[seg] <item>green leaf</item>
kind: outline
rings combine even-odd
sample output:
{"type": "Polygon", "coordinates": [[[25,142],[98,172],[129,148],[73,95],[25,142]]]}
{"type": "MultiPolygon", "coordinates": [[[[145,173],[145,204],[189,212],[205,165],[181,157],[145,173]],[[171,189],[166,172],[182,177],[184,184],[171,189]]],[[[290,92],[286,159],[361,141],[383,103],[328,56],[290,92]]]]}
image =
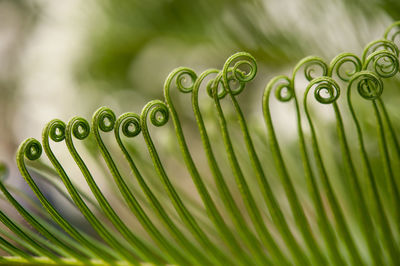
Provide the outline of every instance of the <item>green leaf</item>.
{"type": "Polygon", "coordinates": [[[25,192],[7,183],[7,167],[0,163],[0,186],[3,196],[27,223],[11,218],[8,210],[0,211],[0,220],[4,227],[0,231],[1,264],[16,265],[137,265],[147,263],[158,265],[172,264],[183,265],[400,265],[400,189],[398,169],[400,147],[397,137],[398,127],[384,101],[385,79],[394,79],[399,71],[399,49],[394,42],[400,34],[400,23],[396,22],[384,33],[384,38],[368,44],[360,57],[350,53],[341,53],[329,63],[316,56],[306,57],[295,66],[291,76],[280,75],[270,80],[265,89],[261,101],[262,118],[255,125],[265,124],[267,131],[260,134],[258,127],[249,122],[252,116],[243,111],[240,95],[257,75],[257,60],[247,52],[240,52],[229,57],[221,69],[209,69],[198,75],[191,68],[181,67],[171,72],[164,83],[164,100],[152,100],[144,106],[140,115],[129,111],[117,117],[111,109],[102,106],[95,112],[90,123],[82,117],[74,117],[66,123],[58,119],[51,120],[43,130],[41,143],[32,137],[25,140],[17,150],[17,167],[39,202],[34,200],[25,192]],[[87,221],[90,230],[74,223],[66,210],[48,195],[47,187],[52,188],[87,221]],[[292,140],[285,139],[279,130],[282,117],[277,111],[282,107],[293,116],[296,129],[292,140]],[[189,93],[196,129],[188,130],[188,120],[181,120],[185,106],[181,101],[189,93]],[[65,144],[73,163],[62,163],[54,148],[65,144]],[[98,173],[105,174],[110,189],[104,187],[98,173]],[[84,178],[80,181],[72,173],[71,164],[84,178]],[[370,114],[375,120],[372,127],[377,132],[370,132],[370,114]],[[43,150],[52,167],[41,159],[43,150]],[[93,160],[100,169],[92,169],[93,160]],[[331,153],[339,154],[338,160],[331,153]]]}

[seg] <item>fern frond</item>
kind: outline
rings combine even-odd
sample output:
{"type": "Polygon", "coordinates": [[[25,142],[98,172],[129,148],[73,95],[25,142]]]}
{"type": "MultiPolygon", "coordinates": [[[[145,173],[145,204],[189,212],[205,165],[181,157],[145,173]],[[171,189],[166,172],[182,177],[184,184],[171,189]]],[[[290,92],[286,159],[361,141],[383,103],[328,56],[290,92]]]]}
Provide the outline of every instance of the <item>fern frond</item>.
{"type": "Polygon", "coordinates": [[[22,176],[40,202],[41,206],[25,192],[6,183],[7,167],[0,163],[0,188],[3,200],[7,200],[27,223],[18,221],[4,211],[0,210],[0,249],[6,254],[0,258],[0,264],[17,265],[138,265],[146,263],[189,265],[400,265],[400,190],[398,168],[400,156],[400,146],[397,136],[398,127],[383,99],[385,80],[394,79],[399,71],[399,49],[396,43],[400,34],[400,23],[396,22],[385,31],[384,37],[367,45],[360,57],[351,53],[341,53],[329,63],[316,56],[305,57],[294,68],[290,76],[281,75],[271,79],[263,91],[262,113],[267,132],[259,134],[243,110],[239,96],[256,76],[257,66],[255,58],[246,52],[239,52],[228,58],[221,70],[209,69],[198,75],[191,68],[181,67],[171,72],[164,83],[164,100],[153,100],[145,105],[140,114],[128,112],[118,116],[110,109],[102,106],[95,112],[90,123],[82,117],[73,117],[67,123],[55,118],[44,127],[41,142],[31,137],[22,143],[17,152],[17,165],[22,176]],[[294,145],[283,140],[278,130],[276,101],[291,104],[296,128],[294,145]],[[85,219],[92,234],[73,223],[71,217],[48,197],[41,181],[56,189],[85,219]],[[182,94],[191,95],[191,107],[202,149],[190,147],[196,142],[186,130],[181,108],[182,94]],[[90,143],[92,157],[107,169],[111,186],[115,186],[115,193],[110,195],[86,160],[82,145],[90,143]],[[171,132],[178,145],[168,156],[182,160],[174,173],[171,169],[156,131],[151,126],[171,132]],[[56,155],[51,146],[64,144],[85,181],[78,181],[56,155]],[[289,146],[298,154],[301,170],[290,164],[289,146]],[[193,190],[183,191],[178,182],[182,182],[183,177],[192,179],[193,190]],[[202,96],[212,108],[211,113],[201,108],[202,96]],[[322,124],[319,116],[331,113],[331,120],[322,124]],[[375,134],[367,130],[372,116],[375,134]],[[335,146],[333,151],[326,145],[327,137],[335,146]],[[264,152],[260,143],[266,143],[271,152],[264,152]],[[41,159],[43,150],[52,167],[41,159]],[[210,130],[209,119],[218,130],[210,130]],[[120,206],[115,204],[113,196],[121,201],[120,206]],[[328,154],[332,152],[338,154],[337,160],[328,154]],[[110,138],[118,145],[109,145],[110,138]],[[170,119],[174,128],[167,127],[170,119]],[[337,183],[346,184],[343,190],[337,183]],[[376,149],[371,151],[370,145],[375,145],[376,149]],[[182,165],[186,171],[181,175],[182,165]]]}

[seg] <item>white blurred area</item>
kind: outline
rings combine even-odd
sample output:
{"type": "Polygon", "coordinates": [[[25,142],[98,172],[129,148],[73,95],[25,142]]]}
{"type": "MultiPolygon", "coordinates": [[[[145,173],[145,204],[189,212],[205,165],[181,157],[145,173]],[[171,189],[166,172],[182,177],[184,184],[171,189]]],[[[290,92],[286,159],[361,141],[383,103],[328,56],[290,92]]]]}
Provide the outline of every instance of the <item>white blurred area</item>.
{"type": "Polygon", "coordinates": [[[73,115],[77,115],[85,106],[85,98],[78,99],[76,86],[70,74],[71,68],[80,48],[80,41],[82,33],[79,21],[79,6],[81,1],[72,0],[59,2],[51,1],[46,1],[41,3],[40,18],[22,54],[21,69],[22,81],[21,79],[20,94],[21,106],[17,111],[16,117],[14,125],[17,133],[16,137],[22,140],[29,136],[40,138],[42,129],[46,122],[54,118],[65,120],[73,115]]]}
{"type": "MultiPolygon", "coordinates": [[[[118,103],[137,92],[117,92],[113,95],[96,94],[81,87],[86,85],[75,82],[72,72],[78,58],[83,51],[91,48],[85,47],[85,37],[91,27],[87,25],[94,22],[93,16],[98,12],[95,1],[31,1],[24,3],[28,9],[24,11],[15,1],[0,1],[0,108],[1,112],[0,131],[0,160],[15,168],[14,158],[18,143],[29,137],[41,138],[41,132],[46,122],[54,118],[59,118],[65,121],[75,115],[81,115],[87,118],[98,107],[105,105],[118,110],[118,103]]],[[[302,37],[296,44],[310,54],[325,57],[328,61],[338,53],[346,51],[360,53],[365,44],[381,36],[384,30],[392,21],[384,12],[376,11],[374,18],[364,17],[361,11],[348,10],[343,1],[328,1],[306,0],[297,1],[283,0],[265,0],[254,19],[267,37],[277,31],[295,32],[295,36],[302,37]]],[[[202,48],[197,46],[192,49],[185,47],[185,55],[176,49],[172,52],[162,45],[169,40],[159,40],[161,43],[153,43],[132,65],[132,75],[139,87],[142,82],[162,83],[166,75],[173,67],[184,64],[202,71],[206,67],[222,67],[224,57],[231,52],[223,51],[223,46],[230,44],[221,41],[225,36],[221,36],[214,43],[202,48]],[[213,45],[213,56],[207,56],[207,49],[213,45]],[[155,75],[145,75],[144,71],[156,71],[155,75]],[[222,51],[218,58],[217,51],[222,51]]],[[[255,96],[257,102],[268,79],[277,74],[289,74],[293,66],[289,66],[285,69],[276,69],[259,59],[260,67],[257,80],[251,85],[255,88],[260,88],[255,96]]],[[[249,39],[249,46],[260,47],[264,45],[249,39]]],[[[246,29],[238,27],[238,34],[246,38],[246,29]]],[[[236,23],[228,14],[220,19],[236,23]]],[[[139,94],[138,99],[144,104],[148,99],[141,99],[139,94]]],[[[283,121],[289,121],[284,116],[289,114],[282,113],[283,121]]],[[[210,23],[210,33],[215,25],[210,23]]],[[[10,174],[17,174],[14,168],[10,174]]],[[[153,89],[161,91],[161,86],[153,89]]],[[[290,125],[281,124],[286,128],[290,125]]],[[[259,105],[254,106],[261,109],[259,105]]]]}

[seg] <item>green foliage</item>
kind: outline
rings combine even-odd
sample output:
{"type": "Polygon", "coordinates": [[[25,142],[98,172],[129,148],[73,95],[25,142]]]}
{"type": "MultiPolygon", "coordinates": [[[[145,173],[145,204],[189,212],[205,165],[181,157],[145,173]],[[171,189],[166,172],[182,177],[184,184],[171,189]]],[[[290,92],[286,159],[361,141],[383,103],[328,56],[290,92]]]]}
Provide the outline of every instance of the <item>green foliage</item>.
{"type": "Polygon", "coordinates": [[[0,262],[7,264],[140,264],[144,263],[188,265],[398,265],[400,261],[399,239],[400,233],[400,197],[397,167],[400,156],[400,147],[391,114],[382,98],[384,79],[393,78],[399,70],[399,50],[395,43],[400,32],[400,23],[394,23],[386,32],[383,39],[368,44],[361,57],[348,53],[339,54],[329,64],[319,57],[307,57],[296,65],[291,76],[277,76],[267,84],[262,99],[262,111],[267,131],[260,133],[242,110],[238,96],[257,75],[256,59],[244,51],[230,56],[221,70],[209,69],[198,75],[191,68],[179,67],[167,77],[164,87],[164,101],[154,100],[145,105],[140,115],[130,112],[117,117],[110,108],[102,107],[94,113],[91,125],[85,118],[75,117],[66,122],[56,119],[50,121],[43,130],[42,143],[30,137],[19,146],[16,165],[41,204],[42,208],[22,191],[15,191],[5,181],[7,168],[0,164],[0,189],[7,200],[30,225],[18,222],[0,210],[0,220],[7,229],[1,229],[0,248],[10,256],[0,257],[0,262]],[[173,173],[162,154],[159,135],[150,131],[150,126],[161,127],[166,125],[171,118],[176,140],[181,154],[186,171],[193,182],[195,189],[183,191],[176,182],[183,182],[179,169],[173,173]],[[78,150],[77,143],[89,143],[88,148],[95,160],[102,158],[116,188],[115,194],[142,227],[132,226],[110,200],[78,150]],[[277,129],[279,114],[273,114],[271,94],[280,102],[292,102],[296,124],[296,145],[283,143],[277,129]],[[60,191],[62,196],[70,201],[88,223],[94,234],[90,234],[75,224],[46,195],[34,176],[46,180],[60,191]],[[205,158],[205,162],[199,162],[190,145],[194,143],[180,120],[179,93],[191,95],[192,108],[205,158]],[[55,143],[64,143],[85,180],[90,192],[84,191],[64,168],[52,148],[55,143]],[[323,134],[324,127],[317,115],[328,110],[333,116],[327,129],[339,155],[339,162],[332,156],[323,134]],[[365,124],[369,121],[361,112],[366,109],[375,119],[376,139],[367,138],[365,124]],[[213,116],[205,115],[206,111],[201,107],[200,92],[204,92],[213,105],[213,116]],[[302,166],[294,172],[287,150],[295,153],[302,166]],[[112,133],[118,149],[106,146],[106,133],[112,133]],[[219,144],[209,126],[210,116],[220,136],[219,144]],[[53,168],[44,163],[31,164],[41,158],[43,150],[53,168]],[[372,154],[367,146],[371,142],[377,142],[379,155],[372,154]],[[131,142],[141,135],[145,143],[140,146],[131,142]],[[64,188],[57,187],[54,177],[61,179],[64,188]],[[131,174],[126,174],[122,166],[122,157],[131,174]],[[263,151],[262,142],[269,148],[270,152],[263,151]],[[18,200],[11,192],[18,193],[22,197],[18,200]],[[158,187],[153,181],[156,176],[160,182],[158,187]],[[346,190],[338,186],[337,182],[345,184],[346,190]],[[196,190],[200,203],[194,199],[196,190]],[[299,86],[300,77],[306,82],[299,86]],[[133,177],[139,186],[132,185],[133,177]],[[149,157],[142,157],[147,149],[149,157]],[[360,97],[355,100],[355,89],[360,97]]]}

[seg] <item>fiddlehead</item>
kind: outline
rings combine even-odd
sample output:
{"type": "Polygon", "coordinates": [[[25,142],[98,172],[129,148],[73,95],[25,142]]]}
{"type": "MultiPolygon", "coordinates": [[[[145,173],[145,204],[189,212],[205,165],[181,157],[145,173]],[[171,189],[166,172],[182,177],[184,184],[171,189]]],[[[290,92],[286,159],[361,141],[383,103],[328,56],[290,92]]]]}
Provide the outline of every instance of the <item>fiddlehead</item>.
{"type": "Polygon", "coordinates": [[[374,100],[380,97],[383,91],[383,83],[381,79],[373,73],[371,72],[361,72],[349,83],[349,87],[351,87],[353,83],[357,80],[356,85],[357,83],[357,90],[360,96],[365,99],[368,100],[374,100]]]}
{"type": "Polygon", "coordinates": [[[384,38],[393,42],[394,42],[399,38],[400,34],[400,21],[398,21],[394,23],[387,28],[384,34],[384,38]]]}
{"type": "Polygon", "coordinates": [[[332,77],[334,73],[341,80],[345,82],[348,82],[351,78],[351,77],[362,69],[362,63],[360,59],[355,55],[351,53],[342,53],[334,58],[331,62],[329,68],[327,75],[327,76],[332,77]]]}
{"type": "Polygon", "coordinates": [[[295,78],[296,78],[301,69],[303,69],[303,73],[305,78],[309,81],[321,76],[326,76],[328,72],[328,67],[324,60],[322,58],[315,56],[310,56],[301,60],[295,67],[293,71],[292,80],[292,86],[294,87],[295,78]],[[319,73],[318,71],[319,68],[319,73]]]}
{"type": "Polygon", "coordinates": [[[26,167],[24,160],[24,157],[32,161],[34,161],[40,158],[42,153],[42,147],[39,141],[35,140],[37,139],[30,138],[23,142],[20,147],[17,154],[18,165],[21,169],[21,172],[27,172],[26,167]]]}
{"type": "Polygon", "coordinates": [[[248,53],[244,52],[240,52],[233,55],[227,59],[223,67],[222,74],[222,79],[225,91],[229,92],[233,95],[237,95],[241,93],[245,87],[245,83],[249,82],[255,78],[257,71],[257,66],[256,61],[254,57],[248,53]],[[232,84],[236,82],[238,84],[232,84]]]}
{"type": "Polygon", "coordinates": [[[337,84],[335,80],[329,77],[321,77],[311,81],[308,85],[304,93],[303,103],[305,111],[310,127],[313,136],[317,135],[316,134],[309,109],[308,100],[308,95],[313,88],[314,91],[313,95],[315,100],[322,104],[330,104],[335,103],[338,98],[340,94],[340,88],[338,84],[337,84]]]}
{"type": "Polygon", "coordinates": [[[114,130],[115,130],[115,135],[119,143],[120,141],[120,133],[119,135],[120,130],[121,130],[124,136],[130,138],[135,137],[140,134],[141,130],[140,123],[140,116],[134,113],[125,113],[118,117],[117,121],[116,119],[114,130]]]}
{"type": "Polygon", "coordinates": [[[215,79],[219,77],[220,79],[220,70],[216,69],[209,69],[205,71],[196,79],[196,80],[193,86],[192,95],[192,105],[194,109],[194,112],[196,117],[200,117],[201,116],[200,112],[199,103],[199,93],[201,85],[202,85],[207,78],[209,79],[207,82],[205,87],[208,94],[212,99],[213,97],[213,88],[214,90],[215,79]],[[215,76],[216,77],[211,77],[211,76],[215,76]]]}
{"type": "MultiPolygon", "coordinates": [[[[97,110],[93,116],[93,130],[96,130],[97,126],[101,131],[105,132],[109,132],[113,130],[114,128],[115,123],[116,119],[115,113],[110,109],[106,107],[103,107],[98,110],[97,110]]],[[[94,131],[97,132],[99,131],[94,131]]]]}
{"type": "Polygon", "coordinates": [[[48,131],[46,134],[55,142],[59,142],[64,140],[65,138],[65,127],[66,127],[65,123],[60,120],[54,120],[48,124],[48,131]]]}
{"type": "Polygon", "coordinates": [[[291,80],[286,76],[280,76],[276,78],[275,78],[273,82],[268,85],[267,86],[266,90],[267,92],[273,90],[273,86],[274,87],[275,95],[276,99],[282,102],[287,102],[291,100],[295,95],[294,89],[291,85],[291,80]]]}
{"type": "Polygon", "coordinates": [[[174,80],[175,80],[175,85],[178,90],[184,93],[188,93],[192,92],[194,83],[197,78],[196,74],[192,69],[184,67],[180,67],[171,72],[167,78],[165,82],[165,88],[164,93],[165,91],[165,97],[167,98],[169,97],[170,89],[172,85],[174,80]]]}
{"type": "MultiPolygon", "coordinates": [[[[160,127],[164,125],[168,122],[169,118],[169,112],[168,108],[165,103],[164,103],[160,101],[152,101],[153,105],[149,105],[148,109],[144,109],[147,111],[149,110],[149,114],[148,116],[146,111],[146,116],[149,117],[150,122],[156,127],[160,127]]],[[[147,122],[145,119],[146,123],[141,122],[142,129],[144,129],[148,130],[147,122]],[[144,125],[145,127],[142,126],[144,125]]]]}
{"type": "Polygon", "coordinates": [[[364,50],[362,56],[362,61],[365,62],[368,57],[375,52],[383,50],[390,52],[397,56],[399,55],[399,49],[392,41],[384,39],[380,39],[367,44],[364,50]]]}
{"type": "Polygon", "coordinates": [[[67,134],[68,136],[71,135],[80,140],[84,140],[85,139],[89,136],[90,132],[90,126],[88,122],[88,121],[83,118],[79,117],[75,117],[68,122],[69,126],[71,134],[67,134]]]}
{"type": "MultiPolygon", "coordinates": [[[[272,121],[272,117],[270,109],[270,96],[273,91],[276,99],[282,102],[287,102],[296,97],[294,90],[292,86],[292,81],[287,76],[281,75],[273,78],[269,82],[265,88],[262,101],[262,106],[265,122],[267,123],[268,133],[274,140],[270,140],[274,143],[276,138],[274,127],[272,121]]],[[[274,150],[274,153],[280,152],[277,146],[278,150],[274,150]]]]}
{"type": "Polygon", "coordinates": [[[398,73],[399,69],[399,64],[398,55],[395,54],[386,50],[381,50],[374,52],[367,57],[363,65],[363,69],[365,70],[370,66],[371,66],[376,74],[383,78],[388,78],[393,76],[398,73]]]}
{"type": "Polygon", "coordinates": [[[338,98],[340,94],[340,88],[338,84],[332,79],[327,77],[322,77],[312,81],[307,87],[306,89],[304,101],[304,105],[306,108],[307,104],[307,96],[310,90],[310,89],[314,87],[314,96],[317,101],[323,104],[330,104],[336,101],[338,98]]]}

